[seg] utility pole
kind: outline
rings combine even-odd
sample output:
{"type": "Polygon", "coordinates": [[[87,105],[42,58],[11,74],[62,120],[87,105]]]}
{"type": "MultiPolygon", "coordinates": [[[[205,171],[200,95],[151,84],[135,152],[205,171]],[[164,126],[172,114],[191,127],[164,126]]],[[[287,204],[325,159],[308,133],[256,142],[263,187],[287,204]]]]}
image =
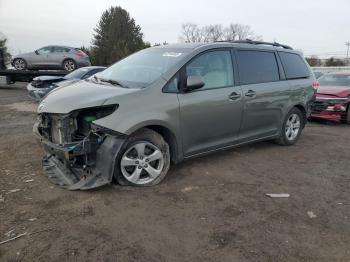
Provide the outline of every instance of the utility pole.
{"type": "Polygon", "coordinates": [[[347,65],[349,65],[349,52],[350,42],[346,42],[345,44],[347,47],[347,53],[346,57],[347,65]]]}

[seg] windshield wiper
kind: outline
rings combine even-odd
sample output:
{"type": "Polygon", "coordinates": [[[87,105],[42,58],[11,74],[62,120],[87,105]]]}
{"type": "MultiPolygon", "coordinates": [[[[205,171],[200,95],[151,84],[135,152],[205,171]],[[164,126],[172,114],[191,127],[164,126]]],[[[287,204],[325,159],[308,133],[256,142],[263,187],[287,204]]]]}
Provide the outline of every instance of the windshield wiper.
{"type": "MultiPolygon", "coordinates": [[[[99,81],[109,83],[109,84],[116,85],[120,86],[124,88],[128,88],[128,87],[116,80],[111,79],[107,79],[99,78],[98,77],[99,81]]],[[[97,79],[97,78],[96,76],[95,79],[97,79]]]]}

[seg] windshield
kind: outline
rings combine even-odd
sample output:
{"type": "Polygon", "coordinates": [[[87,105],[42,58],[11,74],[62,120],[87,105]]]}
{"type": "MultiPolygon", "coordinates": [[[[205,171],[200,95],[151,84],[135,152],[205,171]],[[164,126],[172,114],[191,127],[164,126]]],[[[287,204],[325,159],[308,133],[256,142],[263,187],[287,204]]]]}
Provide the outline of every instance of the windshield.
{"type": "Polygon", "coordinates": [[[64,78],[68,80],[73,79],[81,79],[89,70],[85,68],[81,68],[79,69],[78,69],[66,75],[64,78]]]}
{"type": "Polygon", "coordinates": [[[158,48],[148,48],[131,55],[120,61],[114,64],[102,72],[98,74],[98,78],[106,80],[110,80],[117,83],[121,83],[123,86],[133,88],[140,88],[145,87],[157,80],[165,72],[170,69],[173,65],[184,57],[185,52],[189,51],[185,49],[178,50],[180,49],[158,48]]]}
{"type": "Polygon", "coordinates": [[[350,73],[349,75],[345,74],[328,74],[319,78],[318,81],[321,86],[350,86],[350,73]]]}

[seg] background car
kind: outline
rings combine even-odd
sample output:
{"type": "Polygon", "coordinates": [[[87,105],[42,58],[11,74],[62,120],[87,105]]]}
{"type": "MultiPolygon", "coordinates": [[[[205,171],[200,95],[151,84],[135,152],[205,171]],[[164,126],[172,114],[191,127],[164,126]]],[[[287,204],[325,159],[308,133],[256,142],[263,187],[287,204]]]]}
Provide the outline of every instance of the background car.
{"type": "Polygon", "coordinates": [[[325,73],[321,71],[313,71],[314,74],[316,78],[317,79],[324,75],[325,73]]]}
{"type": "Polygon", "coordinates": [[[87,67],[84,67],[76,70],[70,73],[65,76],[42,76],[34,78],[32,82],[28,84],[27,89],[31,97],[38,101],[39,101],[49,92],[55,88],[59,87],[63,87],[76,82],[82,79],[85,79],[99,72],[103,71],[107,67],[97,66],[91,66],[87,67]]]}
{"type": "Polygon", "coordinates": [[[19,70],[32,69],[62,69],[68,71],[73,71],[78,68],[91,65],[90,60],[88,55],[78,48],[63,46],[47,46],[31,52],[17,55],[12,58],[11,63],[15,69],[19,70]]]}
{"type": "Polygon", "coordinates": [[[316,99],[312,107],[312,111],[311,118],[316,118],[337,121],[345,122],[350,124],[350,71],[342,71],[340,72],[330,73],[325,75],[318,79],[320,85],[317,90],[316,99]]]}

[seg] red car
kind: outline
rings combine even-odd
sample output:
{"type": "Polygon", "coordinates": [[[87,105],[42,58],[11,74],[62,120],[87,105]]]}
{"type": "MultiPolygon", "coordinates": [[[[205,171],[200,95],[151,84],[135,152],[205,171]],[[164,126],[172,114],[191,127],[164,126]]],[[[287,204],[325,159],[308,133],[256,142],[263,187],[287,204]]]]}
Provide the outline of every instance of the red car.
{"type": "Polygon", "coordinates": [[[334,73],[330,73],[323,76],[318,79],[319,85],[317,90],[316,99],[312,105],[312,109],[311,118],[317,118],[341,122],[345,122],[350,124],[350,72],[336,72],[334,73]]]}

